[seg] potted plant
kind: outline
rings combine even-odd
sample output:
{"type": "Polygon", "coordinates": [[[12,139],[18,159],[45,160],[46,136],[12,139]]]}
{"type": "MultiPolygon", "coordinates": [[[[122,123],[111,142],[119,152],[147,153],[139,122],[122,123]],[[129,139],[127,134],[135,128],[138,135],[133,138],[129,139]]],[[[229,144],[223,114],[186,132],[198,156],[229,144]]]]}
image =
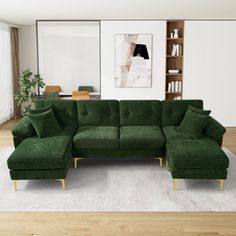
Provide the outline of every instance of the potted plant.
{"type": "Polygon", "coordinates": [[[35,74],[27,68],[28,69],[23,70],[21,75],[19,79],[19,92],[16,94],[15,99],[17,103],[17,104],[22,106],[22,114],[24,115],[32,106],[32,105],[37,98],[38,96],[36,93],[36,88],[43,88],[45,85],[43,81],[43,80],[39,74],[35,74]]]}

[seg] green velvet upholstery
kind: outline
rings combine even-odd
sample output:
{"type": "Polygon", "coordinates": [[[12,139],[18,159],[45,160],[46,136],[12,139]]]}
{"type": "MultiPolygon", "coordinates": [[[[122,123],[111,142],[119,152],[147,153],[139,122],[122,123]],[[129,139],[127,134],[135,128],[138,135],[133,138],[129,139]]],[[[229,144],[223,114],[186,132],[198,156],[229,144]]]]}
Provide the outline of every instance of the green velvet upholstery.
{"type": "Polygon", "coordinates": [[[61,131],[61,128],[56,118],[53,110],[52,109],[48,109],[50,110],[40,113],[36,114],[32,114],[28,113],[27,115],[36,131],[37,135],[41,138],[51,136],[49,135],[55,134],[61,131]]]}
{"type": "Polygon", "coordinates": [[[82,101],[77,101],[77,105],[78,121],[79,126],[119,126],[119,105],[118,101],[114,100],[80,100],[82,101]]]}
{"type": "Polygon", "coordinates": [[[198,113],[194,112],[190,109],[189,108],[186,112],[184,117],[181,123],[178,128],[178,131],[191,137],[192,138],[200,138],[202,135],[203,128],[206,126],[207,122],[210,117],[207,115],[202,115],[198,113]]]}
{"type": "Polygon", "coordinates": [[[12,180],[17,180],[42,179],[65,179],[69,169],[70,165],[70,161],[68,161],[67,165],[65,168],[61,169],[51,169],[33,170],[35,169],[29,170],[10,170],[10,175],[12,180]]]}
{"type": "Polygon", "coordinates": [[[172,178],[177,179],[220,179],[218,180],[226,179],[227,177],[227,170],[225,169],[186,169],[173,169],[171,166],[171,174],[172,178]]]}
{"type": "Polygon", "coordinates": [[[204,134],[208,137],[214,140],[221,146],[222,145],[223,137],[224,133],[225,135],[226,130],[219,122],[214,119],[215,118],[210,117],[210,118],[207,123],[203,131],[204,134]]]}
{"type": "Polygon", "coordinates": [[[37,169],[35,170],[46,169],[61,169],[66,167],[68,161],[72,156],[72,138],[73,136],[69,134],[72,131],[68,129],[67,134],[65,130],[60,134],[54,135],[50,137],[43,138],[33,137],[24,139],[20,145],[17,148],[11,155],[8,160],[8,165],[9,169],[18,170],[30,170],[37,169]]]}
{"type": "Polygon", "coordinates": [[[189,105],[193,106],[197,108],[202,109],[203,107],[203,101],[201,100],[166,100],[162,101],[162,126],[179,126],[182,121],[186,111],[187,110],[189,105]]]}
{"type": "Polygon", "coordinates": [[[127,150],[123,149],[73,149],[73,157],[93,158],[98,158],[103,159],[103,158],[107,159],[116,158],[135,158],[133,159],[140,158],[151,158],[162,157],[166,154],[164,149],[138,149],[131,149],[127,150]]]}
{"type": "Polygon", "coordinates": [[[170,167],[174,169],[219,169],[224,169],[228,168],[229,162],[228,158],[220,147],[214,140],[208,139],[201,139],[197,140],[187,139],[177,139],[173,140],[168,140],[166,147],[167,151],[167,158],[169,162],[170,167]]]}
{"type": "Polygon", "coordinates": [[[20,120],[12,130],[12,132],[14,139],[14,144],[16,148],[21,142],[24,138],[31,137],[34,135],[35,135],[35,130],[30,121],[28,117],[26,116],[20,120]]]}
{"type": "Polygon", "coordinates": [[[70,165],[71,157],[94,158],[153,158],[167,156],[169,163],[171,174],[173,178],[193,179],[226,179],[229,162],[227,157],[220,147],[225,130],[223,126],[211,117],[207,121],[206,125],[198,139],[193,139],[188,135],[179,132],[178,127],[181,123],[189,106],[193,106],[192,110],[197,113],[202,112],[197,109],[203,109],[203,102],[199,100],[163,101],[127,101],[103,100],[99,101],[93,100],[80,101],[64,100],[36,100],[35,109],[46,109],[50,105],[55,112],[55,116],[62,129],[61,131],[48,137],[38,138],[36,133],[28,117],[24,117],[16,126],[12,131],[16,149],[8,159],[8,165],[12,179],[65,179],[70,165]]]}
{"type": "Polygon", "coordinates": [[[162,132],[161,128],[154,126],[124,126],[120,128],[120,148],[123,149],[157,149],[164,150],[165,148],[165,138],[162,132]]]}
{"type": "Polygon", "coordinates": [[[119,129],[118,127],[108,126],[83,126],[79,128],[73,140],[73,148],[78,149],[118,149],[119,147],[119,129]]]}
{"type": "Polygon", "coordinates": [[[211,110],[205,110],[197,108],[193,106],[189,105],[188,108],[189,109],[194,112],[202,115],[209,115],[211,112],[211,110]]]}
{"type": "MultiPolygon", "coordinates": [[[[178,129],[179,126],[164,126],[166,127],[162,127],[162,130],[167,141],[171,139],[187,139],[192,138],[189,135],[179,132],[178,129]]],[[[202,138],[206,137],[203,134],[202,138]]]]}
{"type": "Polygon", "coordinates": [[[53,109],[55,113],[56,118],[61,126],[76,126],[78,125],[77,118],[77,112],[76,101],[70,100],[37,100],[35,103],[35,109],[42,108],[51,104],[53,105],[53,109]]]}
{"type": "Polygon", "coordinates": [[[46,106],[41,108],[35,109],[31,109],[27,111],[27,114],[37,114],[45,112],[51,109],[53,109],[53,106],[50,104],[46,106]]]}
{"type": "Polygon", "coordinates": [[[128,100],[124,100],[119,102],[120,110],[120,125],[123,126],[161,126],[162,112],[162,105],[160,101],[156,100],[128,100]]]}

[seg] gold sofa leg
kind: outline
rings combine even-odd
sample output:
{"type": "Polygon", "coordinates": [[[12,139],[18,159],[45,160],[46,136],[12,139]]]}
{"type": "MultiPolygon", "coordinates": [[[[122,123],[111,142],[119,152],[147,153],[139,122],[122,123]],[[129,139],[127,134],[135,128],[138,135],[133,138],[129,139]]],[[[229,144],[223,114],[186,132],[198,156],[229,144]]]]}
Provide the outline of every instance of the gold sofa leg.
{"type": "Polygon", "coordinates": [[[80,160],[84,158],[76,157],[78,158],[74,158],[74,168],[77,168],[78,167],[77,163],[79,159],[80,160]]]}
{"type": "Polygon", "coordinates": [[[161,157],[156,158],[154,159],[159,159],[160,163],[160,168],[162,168],[163,158],[161,157]]]}
{"type": "Polygon", "coordinates": [[[176,189],[176,185],[177,179],[173,179],[173,186],[174,192],[176,189]]]}
{"type": "Polygon", "coordinates": [[[65,179],[56,179],[61,182],[61,186],[64,191],[65,189],[65,179]]]}
{"type": "Polygon", "coordinates": [[[220,184],[220,189],[222,192],[224,184],[224,180],[219,180],[220,184]]]}
{"type": "Polygon", "coordinates": [[[13,180],[14,186],[14,190],[17,191],[17,180],[13,180]]]}

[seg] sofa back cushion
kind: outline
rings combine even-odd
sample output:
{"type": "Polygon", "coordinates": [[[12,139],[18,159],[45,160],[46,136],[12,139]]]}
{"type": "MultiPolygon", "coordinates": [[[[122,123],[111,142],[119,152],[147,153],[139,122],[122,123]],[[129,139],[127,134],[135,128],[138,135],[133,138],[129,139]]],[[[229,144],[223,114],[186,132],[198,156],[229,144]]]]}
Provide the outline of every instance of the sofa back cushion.
{"type": "Polygon", "coordinates": [[[114,100],[79,100],[81,101],[77,101],[77,106],[78,118],[79,126],[119,126],[119,105],[118,101],[114,100]]]}
{"type": "Polygon", "coordinates": [[[42,108],[51,104],[52,104],[52,107],[55,113],[56,118],[61,126],[77,126],[77,118],[76,105],[76,101],[70,100],[37,100],[35,103],[35,108],[37,109],[42,108]]]}
{"type": "Polygon", "coordinates": [[[162,126],[179,126],[182,121],[186,111],[187,110],[189,105],[193,106],[200,109],[203,109],[203,101],[201,100],[165,100],[163,101],[162,102],[162,126]]]}
{"type": "Polygon", "coordinates": [[[144,125],[153,126],[161,126],[162,112],[162,105],[160,101],[156,100],[121,100],[119,106],[120,104],[120,125],[123,126],[146,126],[144,125]]]}

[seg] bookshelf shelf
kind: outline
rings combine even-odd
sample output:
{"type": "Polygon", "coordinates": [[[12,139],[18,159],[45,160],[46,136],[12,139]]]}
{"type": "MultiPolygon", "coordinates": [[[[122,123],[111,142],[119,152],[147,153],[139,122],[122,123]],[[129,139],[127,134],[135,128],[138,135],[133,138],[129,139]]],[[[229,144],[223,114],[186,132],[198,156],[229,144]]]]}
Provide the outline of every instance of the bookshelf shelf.
{"type": "Polygon", "coordinates": [[[173,73],[166,73],[167,76],[182,76],[182,73],[177,73],[179,74],[175,73],[177,74],[173,73]]]}
{"type": "Polygon", "coordinates": [[[179,57],[183,57],[183,55],[175,56],[170,55],[166,55],[166,57],[173,57],[174,58],[179,57]]]}
{"type": "Polygon", "coordinates": [[[166,92],[166,94],[181,94],[181,92],[166,92]]]}
{"type": "Polygon", "coordinates": [[[171,21],[167,21],[167,28],[166,33],[167,31],[166,40],[166,71],[165,94],[165,99],[168,100],[182,99],[183,93],[182,94],[183,88],[183,73],[184,43],[184,21],[182,20],[169,20],[171,21]],[[178,38],[173,38],[170,35],[174,33],[174,29],[178,29],[178,38]],[[179,73],[168,73],[168,70],[178,70],[181,72],[179,73]],[[172,91],[174,92],[169,92],[172,91]]]}

